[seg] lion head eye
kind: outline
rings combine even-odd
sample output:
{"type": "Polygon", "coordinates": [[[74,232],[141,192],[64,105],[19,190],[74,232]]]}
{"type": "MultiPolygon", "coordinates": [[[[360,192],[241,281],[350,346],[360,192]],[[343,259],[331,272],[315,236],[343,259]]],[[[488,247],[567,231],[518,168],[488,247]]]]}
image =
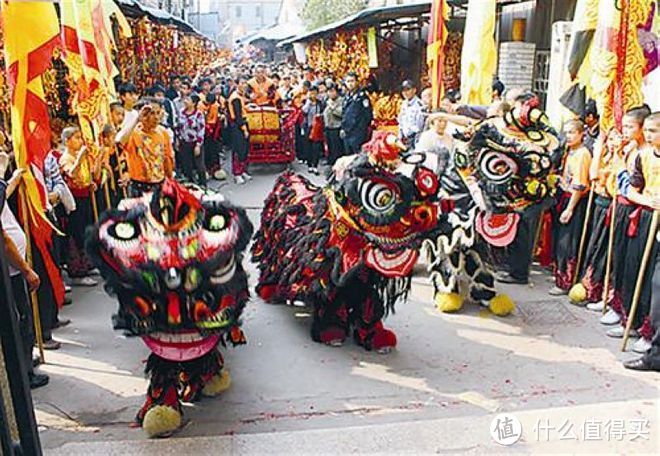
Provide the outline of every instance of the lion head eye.
{"type": "Polygon", "coordinates": [[[134,239],[138,236],[138,232],[135,225],[129,222],[120,222],[110,227],[109,234],[113,236],[113,237],[122,241],[128,241],[134,239]]]}
{"type": "Polygon", "coordinates": [[[209,223],[209,227],[208,227],[210,231],[220,231],[224,230],[227,226],[227,220],[225,216],[221,214],[216,214],[210,218],[209,223]]]}
{"type": "Polygon", "coordinates": [[[397,196],[396,189],[383,182],[366,179],[360,179],[358,187],[362,204],[368,211],[379,214],[386,213],[394,209],[397,203],[397,196]]]}

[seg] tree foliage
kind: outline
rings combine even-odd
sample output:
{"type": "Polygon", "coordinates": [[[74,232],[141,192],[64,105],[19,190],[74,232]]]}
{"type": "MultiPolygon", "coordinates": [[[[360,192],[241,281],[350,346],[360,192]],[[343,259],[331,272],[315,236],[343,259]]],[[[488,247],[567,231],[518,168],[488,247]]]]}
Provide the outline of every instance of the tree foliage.
{"type": "Polygon", "coordinates": [[[308,30],[312,30],[338,20],[342,19],[367,7],[367,0],[307,0],[302,12],[302,18],[308,30]]]}

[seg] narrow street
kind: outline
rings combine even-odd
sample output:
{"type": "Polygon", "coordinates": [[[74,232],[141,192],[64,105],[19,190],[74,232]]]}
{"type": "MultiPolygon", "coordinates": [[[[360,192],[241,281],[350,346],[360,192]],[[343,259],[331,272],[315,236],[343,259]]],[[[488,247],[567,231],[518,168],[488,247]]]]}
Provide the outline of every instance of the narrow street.
{"type": "MultiPolygon", "coordinates": [[[[243,317],[248,345],[224,351],[233,386],[221,397],[185,407],[186,426],[170,439],[149,441],[131,422],[143,401],[147,383],[142,372],[149,351],[139,339],[128,339],[112,330],[111,316],[118,305],[100,288],[74,288],[72,304],[61,313],[73,323],[54,334],[64,345],[59,351],[46,353],[48,363],[40,368],[51,377],[50,385],[33,392],[42,443],[47,454],[69,455],[116,454],[325,453],[355,452],[422,453],[449,452],[462,454],[509,451],[533,452],[658,453],[660,375],[625,370],[620,362],[633,354],[620,352],[621,340],[608,338],[597,314],[569,304],[566,299],[550,297],[546,292],[550,286],[545,273],[536,272],[529,286],[501,286],[519,305],[513,317],[499,318],[468,304],[458,315],[440,314],[432,304],[432,287],[422,272],[416,276],[410,300],[385,321],[399,337],[398,348],[387,356],[366,352],[349,341],[339,349],[313,343],[309,336],[310,316],[307,308],[267,305],[254,295],[243,317]],[[506,449],[493,441],[489,430],[493,417],[502,412],[512,413],[523,425],[521,441],[506,449]],[[615,423],[624,424],[625,434],[611,432],[615,423]]],[[[252,169],[255,180],[244,186],[224,184],[221,191],[234,203],[246,207],[256,229],[262,203],[281,167],[252,169]]],[[[256,282],[256,270],[247,258],[251,286],[256,282]]]]}

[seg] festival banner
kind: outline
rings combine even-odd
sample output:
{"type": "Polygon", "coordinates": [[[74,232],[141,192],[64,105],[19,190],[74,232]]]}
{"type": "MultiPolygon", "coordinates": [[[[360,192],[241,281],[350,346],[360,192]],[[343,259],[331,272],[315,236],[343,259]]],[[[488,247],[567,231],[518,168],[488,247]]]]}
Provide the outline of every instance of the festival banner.
{"type": "Polygon", "coordinates": [[[11,112],[12,138],[17,166],[30,171],[23,175],[24,192],[20,195],[24,198],[25,213],[20,213],[23,220],[28,222],[34,244],[41,254],[54,291],[56,302],[60,305],[64,299],[64,288],[58,269],[51,256],[52,228],[46,217],[47,194],[43,177],[44,161],[51,148],[51,135],[49,114],[41,77],[50,65],[53,50],[60,45],[58,20],[54,5],[48,2],[28,2],[13,0],[3,0],[2,9],[2,18],[5,37],[5,58],[8,65],[8,73],[11,92],[11,112]]]}
{"type": "Polygon", "coordinates": [[[467,11],[465,30],[461,61],[461,94],[463,103],[471,105],[489,105],[492,100],[492,84],[497,64],[497,50],[494,36],[496,19],[496,0],[469,0],[467,11]]]}
{"type": "Polygon", "coordinates": [[[432,87],[432,107],[435,109],[439,107],[443,94],[444,89],[443,84],[444,46],[447,36],[447,30],[445,21],[449,19],[449,9],[446,0],[433,0],[431,12],[431,22],[429,30],[427,53],[427,63],[429,68],[432,87]]]}
{"type": "Polygon", "coordinates": [[[602,131],[607,131],[614,126],[620,128],[623,116],[627,110],[643,105],[642,81],[646,68],[647,60],[639,38],[639,30],[643,28],[651,18],[654,11],[653,0],[621,0],[616,6],[609,2],[601,1],[598,8],[598,18],[590,56],[591,74],[587,81],[587,94],[595,100],[599,111],[602,131]]]}
{"type": "Polygon", "coordinates": [[[122,33],[131,33],[127,21],[112,0],[72,0],[61,4],[62,38],[65,59],[76,88],[73,106],[79,116],[81,129],[86,142],[91,145],[109,118],[109,104],[116,95],[113,78],[119,73],[112,60],[111,51],[115,45],[112,35],[110,16],[114,15],[118,20],[122,33]]]}

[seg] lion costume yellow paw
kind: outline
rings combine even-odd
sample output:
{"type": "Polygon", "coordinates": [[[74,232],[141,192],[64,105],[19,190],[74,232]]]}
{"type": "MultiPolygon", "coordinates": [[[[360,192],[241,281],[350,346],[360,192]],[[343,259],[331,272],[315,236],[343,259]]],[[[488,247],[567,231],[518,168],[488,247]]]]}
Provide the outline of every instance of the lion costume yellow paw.
{"type": "Polygon", "coordinates": [[[494,297],[489,303],[489,308],[492,313],[499,316],[506,316],[510,314],[515,308],[515,303],[509,296],[504,294],[501,294],[494,297]]]}
{"type": "Polygon", "coordinates": [[[582,283],[576,283],[570,290],[568,294],[571,303],[578,305],[584,304],[587,298],[587,291],[582,283]]]}
{"type": "Polygon", "coordinates": [[[150,438],[160,437],[164,437],[169,435],[175,431],[181,426],[182,416],[178,411],[171,407],[163,405],[158,405],[151,408],[145,415],[141,426],[150,438]]]}
{"type": "Polygon", "coordinates": [[[456,293],[437,293],[435,297],[436,308],[442,312],[448,313],[455,312],[459,311],[462,307],[464,301],[462,296],[456,293]]]}
{"type": "Polygon", "coordinates": [[[227,370],[222,370],[220,374],[212,378],[204,387],[202,391],[202,395],[209,397],[214,397],[218,395],[229,388],[231,384],[231,378],[227,370]]]}

